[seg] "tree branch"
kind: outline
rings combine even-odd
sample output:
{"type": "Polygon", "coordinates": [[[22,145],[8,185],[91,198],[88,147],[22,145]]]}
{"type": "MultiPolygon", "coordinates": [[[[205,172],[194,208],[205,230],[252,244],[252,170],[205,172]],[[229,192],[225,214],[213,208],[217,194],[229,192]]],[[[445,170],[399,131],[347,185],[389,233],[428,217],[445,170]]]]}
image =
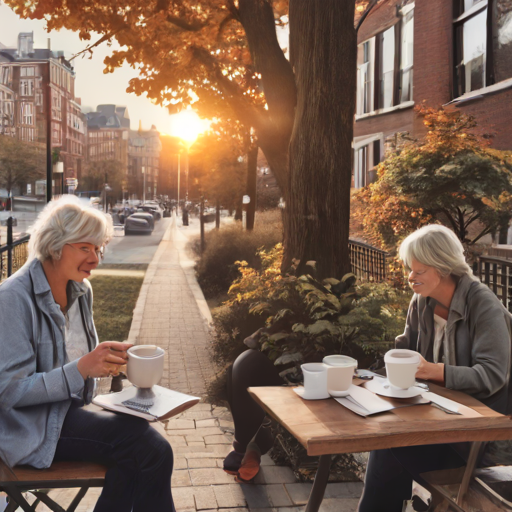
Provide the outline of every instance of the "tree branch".
{"type": "Polygon", "coordinates": [[[117,34],[126,28],[127,27],[123,27],[113,32],[111,32],[101,37],[98,41],[93,44],[88,46],[83,50],[72,56],[69,60],[70,63],[73,60],[77,57],[87,52],[91,52],[93,48],[94,48],[102,44],[103,42],[108,41],[117,34]]]}
{"type": "Polygon", "coordinates": [[[474,245],[479,239],[488,234],[492,232],[495,226],[491,227],[489,227],[484,229],[477,237],[472,240],[471,245],[474,245]]]}
{"type": "Polygon", "coordinates": [[[457,231],[457,226],[456,222],[451,214],[447,209],[444,208],[440,210],[443,214],[444,213],[448,220],[451,224],[455,231],[457,231]]]}
{"type": "Polygon", "coordinates": [[[173,15],[169,15],[165,18],[168,22],[182,29],[187,31],[196,32],[200,30],[210,23],[207,20],[203,22],[195,21],[191,22],[187,22],[187,21],[179,17],[173,15]]]}

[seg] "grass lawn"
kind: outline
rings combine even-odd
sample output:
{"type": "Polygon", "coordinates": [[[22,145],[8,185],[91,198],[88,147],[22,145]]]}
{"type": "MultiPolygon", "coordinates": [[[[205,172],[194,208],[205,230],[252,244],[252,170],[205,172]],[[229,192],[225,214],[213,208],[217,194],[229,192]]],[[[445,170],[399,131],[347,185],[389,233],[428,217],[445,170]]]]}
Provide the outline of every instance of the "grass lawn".
{"type": "Polygon", "coordinates": [[[131,324],[133,313],[142,283],[144,279],[139,277],[95,276],[91,281],[93,292],[93,304],[94,320],[100,342],[105,341],[123,341],[127,339],[131,324]]]}

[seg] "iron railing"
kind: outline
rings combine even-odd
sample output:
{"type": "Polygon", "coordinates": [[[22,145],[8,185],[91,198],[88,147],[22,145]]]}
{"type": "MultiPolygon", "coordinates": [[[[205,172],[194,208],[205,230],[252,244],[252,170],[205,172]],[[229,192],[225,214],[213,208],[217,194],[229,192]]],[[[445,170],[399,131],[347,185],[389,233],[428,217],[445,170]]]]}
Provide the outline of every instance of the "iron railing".
{"type": "Polygon", "coordinates": [[[482,282],[488,286],[502,302],[507,309],[512,312],[512,260],[488,255],[484,255],[479,258],[476,274],[482,282]]]}
{"type": "Polygon", "coordinates": [[[379,282],[386,280],[387,274],[387,261],[388,253],[384,251],[367,244],[349,239],[349,249],[352,271],[358,278],[365,280],[370,280],[379,282]]]}
{"type": "Polygon", "coordinates": [[[7,244],[0,246],[0,282],[12,275],[15,272],[24,265],[28,258],[28,243],[30,235],[22,237],[15,241],[13,239],[13,218],[9,217],[7,220],[7,244]]]}

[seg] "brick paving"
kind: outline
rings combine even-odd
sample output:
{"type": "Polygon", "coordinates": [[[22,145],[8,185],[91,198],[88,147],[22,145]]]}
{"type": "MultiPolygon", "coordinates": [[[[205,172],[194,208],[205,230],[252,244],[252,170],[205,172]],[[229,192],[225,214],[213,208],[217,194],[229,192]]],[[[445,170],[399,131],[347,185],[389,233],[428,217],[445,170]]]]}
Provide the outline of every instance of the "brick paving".
{"type": "MultiPolygon", "coordinates": [[[[200,403],[191,409],[155,427],[168,435],[175,457],[175,464],[172,480],[173,495],[177,512],[215,511],[234,512],[303,512],[312,484],[298,483],[289,467],[277,467],[267,455],[263,456],[262,467],[255,484],[238,484],[222,470],[223,458],[229,453],[233,439],[233,425],[231,415],[226,408],[200,403]]],[[[193,268],[185,253],[186,238],[181,235],[174,219],[147,270],[135,311],[129,338],[130,342],[141,344],[155,344],[166,350],[164,375],[160,384],[185,393],[204,397],[207,383],[214,371],[209,355],[211,317],[193,273],[193,268]]],[[[328,484],[320,512],[351,512],[355,510],[362,488],[361,482],[328,484]]],[[[90,489],[76,512],[92,512],[101,490],[90,489]]],[[[69,489],[50,493],[64,506],[71,502],[73,494],[69,489]]],[[[37,511],[50,510],[41,504],[37,511]]]]}

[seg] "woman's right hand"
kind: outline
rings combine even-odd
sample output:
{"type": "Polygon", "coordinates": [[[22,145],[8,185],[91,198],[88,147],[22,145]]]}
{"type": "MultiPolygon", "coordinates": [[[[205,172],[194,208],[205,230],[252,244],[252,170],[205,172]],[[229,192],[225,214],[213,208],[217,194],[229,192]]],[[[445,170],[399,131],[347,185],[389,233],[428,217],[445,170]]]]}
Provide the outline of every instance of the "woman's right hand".
{"type": "Polygon", "coordinates": [[[134,345],[128,343],[113,341],[106,341],[101,343],[91,352],[80,358],[78,362],[77,367],[84,380],[90,377],[96,378],[101,377],[107,377],[113,375],[118,375],[124,368],[128,359],[127,350],[134,345]]]}

